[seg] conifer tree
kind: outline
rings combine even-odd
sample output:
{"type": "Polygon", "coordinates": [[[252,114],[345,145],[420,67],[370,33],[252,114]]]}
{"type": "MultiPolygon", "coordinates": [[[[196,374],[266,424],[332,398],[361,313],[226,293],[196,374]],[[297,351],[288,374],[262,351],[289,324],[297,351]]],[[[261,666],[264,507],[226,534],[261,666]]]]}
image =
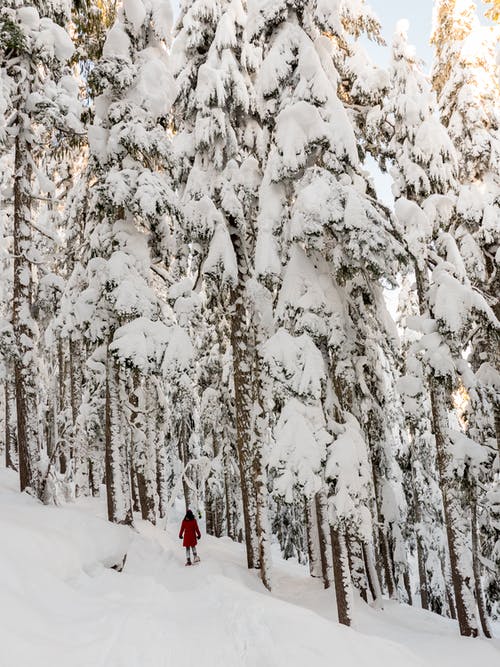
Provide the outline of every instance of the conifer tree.
{"type": "Polygon", "coordinates": [[[245,4],[239,0],[215,0],[209,3],[197,1],[182,3],[176,45],[176,70],[179,93],[175,109],[177,129],[176,144],[179,156],[179,179],[182,185],[186,226],[180,239],[181,251],[192,273],[199,276],[196,282],[203,281],[210,302],[215,304],[214,291],[218,292],[230,315],[236,435],[244,518],[248,568],[260,567],[263,581],[270,588],[265,480],[265,471],[261,462],[261,438],[256,429],[259,378],[255,366],[256,320],[247,284],[254,271],[256,191],[260,180],[256,151],[260,134],[254,116],[255,106],[249,74],[254,66],[254,53],[242,40],[246,16],[245,4]],[[193,253],[187,250],[187,241],[196,243],[193,253]]]}
{"type": "Polygon", "coordinates": [[[39,365],[36,353],[39,332],[33,312],[35,288],[33,267],[37,260],[34,237],[36,230],[34,189],[44,190],[45,180],[40,161],[56,136],[80,130],[79,119],[80,110],[74,96],[75,89],[70,76],[64,76],[64,67],[73,54],[74,47],[68,34],[57,22],[67,19],[59,3],[33,3],[25,6],[13,1],[2,6],[0,17],[2,40],[2,81],[8,86],[13,113],[4,135],[13,152],[13,238],[14,270],[12,316],[13,332],[17,347],[14,357],[15,396],[16,404],[20,486],[22,490],[30,488],[36,493],[43,494],[42,473],[38,454],[43,451],[38,422],[39,365]]]}
{"type": "MultiPolygon", "coordinates": [[[[498,249],[498,223],[500,184],[499,172],[500,148],[500,93],[497,66],[499,26],[482,26],[477,18],[475,5],[464,0],[446,8],[439,3],[435,17],[433,39],[436,50],[433,81],[438,95],[440,114],[458,153],[458,179],[456,212],[451,231],[463,258],[464,269],[474,289],[482,293],[496,316],[476,322],[464,345],[470,349],[469,361],[476,374],[463,383],[470,396],[470,408],[468,418],[468,429],[475,439],[483,445],[494,445],[500,452],[500,397],[498,393],[498,369],[500,362],[500,287],[497,257],[498,249]]],[[[484,529],[483,538],[489,561],[498,548],[492,546],[499,536],[489,528],[484,529]]],[[[488,475],[484,480],[487,485],[496,485],[494,460],[491,456],[488,475]]],[[[482,613],[482,625],[487,624],[482,613]]],[[[484,528],[489,522],[482,522],[484,528]]]]}
{"type": "Polygon", "coordinates": [[[356,130],[338,94],[339,75],[336,66],[339,44],[349,44],[361,31],[376,31],[377,23],[363,4],[356,12],[343,15],[344,9],[306,2],[282,2],[252,2],[247,34],[264,48],[256,84],[260,95],[260,115],[267,139],[263,181],[260,189],[256,267],[263,277],[280,276],[283,263],[285,267],[276,316],[288,331],[286,342],[274,336],[270,353],[290,389],[298,395],[283,405],[276,442],[288,443],[286,456],[278,447],[275,460],[287,471],[278,478],[278,488],[288,498],[295,483],[303,487],[307,479],[306,496],[320,492],[318,519],[325,583],[328,579],[329,552],[332,547],[339,621],[351,624],[352,611],[347,543],[349,532],[370,551],[371,533],[364,506],[372,493],[366,439],[358,421],[365,411],[355,385],[363,382],[356,338],[348,340],[360,319],[354,311],[368,303],[380,304],[376,278],[393,274],[401,248],[391,234],[391,223],[367,191],[369,187],[362,173],[356,145],[356,130]],[[344,458],[342,444],[352,438],[359,444],[353,465],[344,458]],[[311,468],[305,472],[298,464],[303,457],[311,468]],[[325,424],[312,416],[316,413],[327,415],[325,424]],[[312,364],[304,352],[316,349],[312,364]],[[324,428],[332,442],[327,452],[324,428]],[[321,494],[328,495],[328,507],[321,500],[321,494]],[[289,432],[304,434],[290,440],[289,432]],[[363,277],[367,271],[373,282],[363,277]],[[359,471],[359,481],[351,473],[359,471]]]}
{"type": "Polygon", "coordinates": [[[176,214],[175,198],[168,176],[168,136],[165,129],[175,89],[166,59],[171,19],[169,2],[157,0],[150,2],[125,3],[107,36],[101,59],[92,71],[91,82],[96,103],[96,121],[89,129],[90,162],[87,172],[88,190],[85,214],[85,250],[83,260],[75,265],[74,274],[79,294],[67,293],[67,312],[81,330],[98,376],[104,403],[105,472],[108,495],[108,519],[120,523],[132,523],[130,472],[133,451],[140,496],[143,516],[154,519],[154,465],[147,474],[142,463],[153,454],[149,444],[144,402],[150,384],[149,375],[161,371],[161,352],[167,344],[169,332],[160,302],[151,286],[151,264],[166,259],[166,238],[170,218],[176,214]]]}
{"type": "Polygon", "coordinates": [[[445,226],[453,209],[445,195],[451,194],[456,185],[456,155],[448,134],[435,116],[434,101],[429,85],[420,71],[413,51],[406,41],[406,24],[399,24],[395,39],[392,71],[394,84],[394,95],[389,101],[386,110],[392,131],[389,146],[393,161],[394,193],[397,198],[396,209],[414,264],[420,315],[413,324],[423,334],[414,350],[422,355],[428,376],[433,425],[452,578],[460,630],[463,635],[478,635],[474,595],[474,577],[468,556],[471,550],[470,531],[462,506],[461,497],[453,477],[454,444],[449,414],[452,404],[452,393],[457,384],[456,369],[464,375],[461,339],[466,326],[473,318],[490,320],[495,317],[483,299],[472,292],[470,284],[461,270],[462,265],[457,248],[445,226]],[[466,305],[462,307],[455,305],[453,312],[445,305],[451,294],[461,293],[466,305]],[[435,267],[430,281],[428,273],[432,262],[435,267]]]}
{"type": "MultiPolygon", "coordinates": [[[[497,222],[500,187],[500,141],[499,137],[500,119],[500,89],[495,69],[495,50],[499,36],[499,29],[481,26],[476,15],[474,3],[462,1],[449,6],[439,3],[435,18],[433,41],[436,47],[436,57],[433,72],[433,83],[437,92],[441,118],[455,146],[458,156],[458,168],[457,207],[453,233],[460,250],[471,283],[483,292],[496,315],[500,320],[500,286],[495,257],[498,246],[497,222]]],[[[494,368],[500,365],[500,336],[497,327],[486,322],[475,333],[471,340],[472,348],[471,362],[476,371],[485,363],[494,368]]],[[[497,403],[491,411],[495,414],[497,439],[500,440],[500,408],[497,403]]]]}

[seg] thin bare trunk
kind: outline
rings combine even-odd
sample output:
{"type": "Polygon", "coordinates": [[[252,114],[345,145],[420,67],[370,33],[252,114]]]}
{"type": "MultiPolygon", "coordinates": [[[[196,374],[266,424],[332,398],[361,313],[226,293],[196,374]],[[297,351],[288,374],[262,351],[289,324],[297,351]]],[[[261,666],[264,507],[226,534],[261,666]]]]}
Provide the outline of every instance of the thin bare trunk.
{"type": "MultiPolygon", "coordinates": [[[[37,397],[35,382],[36,372],[36,363],[34,359],[34,331],[31,325],[32,277],[32,268],[28,256],[32,244],[30,221],[31,208],[29,194],[27,189],[31,180],[31,169],[28,157],[29,151],[26,141],[22,138],[23,131],[20,127],[15,140],[14,171],[14,215],[13,242],[14,264],[13,293],[13,328],[18,350],[14,360],[15,394],[16,399],[19,476],[21,491],[36,485],[34,465],[38,456],[37,397]]],[[[29,91],[29,76],[19,92],[20,99],[27,99],[29,91]]]]}

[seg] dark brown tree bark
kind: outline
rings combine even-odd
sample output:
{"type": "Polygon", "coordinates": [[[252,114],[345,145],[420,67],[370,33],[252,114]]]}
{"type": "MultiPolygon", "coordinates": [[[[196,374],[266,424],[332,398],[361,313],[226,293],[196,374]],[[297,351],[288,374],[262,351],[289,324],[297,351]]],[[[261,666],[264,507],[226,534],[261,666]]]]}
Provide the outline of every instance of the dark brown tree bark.
{"type": "Polygon", "coordinates": [[[206,531],[208,535],[215,535],[215,525],[216,521],[215,514],[216,513],[215,506],[215,499],[212,494],[210,488],[208,481],[205,484],[205,519],[206,531]]]}
{"type": "Polygon", "coordinates": [[[394,599],[397,597],[396,592],[396,585],[392,565],[391,550],[389,541],[387,535],[387,529],[384,524],[384,520],[380,508],[378,474],[375,466],[372,462],[372,473],[374,486],[375,500],[375,507],[377,514],[377,521],[378,543],[383,570],[384,580],[389,598],[394,599]]]}
{"type": "Polygon", "coordinates": [[[346,544],[344,532],[331,527],[331,541],[333,556],[333,566],[338,617],[339,622],[350,627],[352,620],[351,582],[346,544]]]}
{"type": "Polygon", "coordinates": [[[259,559],[257,537],[255,489],[252,476],[252,455],[250,449],[252,438],[251,425],[252,393],[252,357],[249,353],[249,344],[247,314],[244,301],[244,282],[240,280],[237,286],[233,289],[231,297],[231,341],[233,353],[233,373],[235,397],[236,440],[240,478],[247,559],[247,565],[249,569],[259,567],[259,559]]]}

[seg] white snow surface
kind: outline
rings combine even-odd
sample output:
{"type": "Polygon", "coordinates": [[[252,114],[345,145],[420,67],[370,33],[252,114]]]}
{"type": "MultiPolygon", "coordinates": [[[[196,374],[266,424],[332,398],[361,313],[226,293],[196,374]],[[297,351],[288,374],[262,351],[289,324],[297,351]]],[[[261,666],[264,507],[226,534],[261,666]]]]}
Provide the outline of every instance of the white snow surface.
{"type": "Polygon", "coordinates": [[[354,630],[337,624],[333,595],[294,561],[282,561],[275,551],[275,588],[272,594],[264,589],[256,573],[246,571],[244,548],[226,538],[216,539],[203,535],[199,547],[202,563],[197,567],[184,568],[184,551],[177,536],[181,504],[172,507],[166,532],[164,526],[156,528],[137,519],[135,529],[113,526],[105,521],[105,500],[86,499],[64,507],[45,507],[17,490],[17,475],[0,469],[0,666],[5,667],[66,667],[192,667],[197,664],[206,667],[292,667],[341,665],[351,667],[466,667],[472,664],[499,664],[500,640],[460,639],[455,623],[423,611],[385,600],[383,612],[356,601],[354,630]],[[127,560],[122,574],[109,568],[127,552],[127,560]]]}

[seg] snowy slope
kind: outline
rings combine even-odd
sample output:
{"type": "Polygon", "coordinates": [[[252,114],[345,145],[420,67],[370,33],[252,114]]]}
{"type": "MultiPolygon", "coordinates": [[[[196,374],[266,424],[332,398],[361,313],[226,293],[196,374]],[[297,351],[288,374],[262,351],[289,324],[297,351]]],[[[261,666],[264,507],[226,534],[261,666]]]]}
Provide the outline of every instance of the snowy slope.
{"type": "Polygon", "coordinates": [[[255,575],[246,571],[243,546],[204,536],[199,548],[203,561],[198,567],[184,568],[183,550],[176,536],[177,516],[173,516],[167,532],[139,522],[138,532],[109,525],[104,519],[104,502],[89,500],[62,508],[44,507],[17,492],[17,478],[9,472],[0,469],[0,667],[93,667],[240,666],[280,667],[341,665],[345,667],[424,667],[468,667],[473,663],[499,664],[500,641],[459,639],[455,625],[432,614],[387,602],[383,612],[358,604],[356,631],[336,624],[333,596],[308,576],[305,569],[292,562],[277,561],[273,595],[266,592],[255,575]],[[110,568],[127,551],[127,562],[121,574],[110,568]]]}

